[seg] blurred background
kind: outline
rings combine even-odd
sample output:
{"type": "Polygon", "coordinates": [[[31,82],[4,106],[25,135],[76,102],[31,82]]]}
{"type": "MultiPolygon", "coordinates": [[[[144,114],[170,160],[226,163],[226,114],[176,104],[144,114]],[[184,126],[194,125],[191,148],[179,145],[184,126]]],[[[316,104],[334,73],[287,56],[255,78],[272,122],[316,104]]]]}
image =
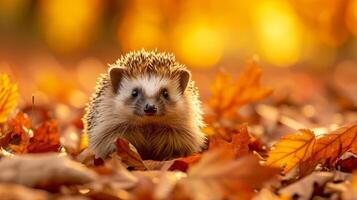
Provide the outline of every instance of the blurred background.
{"type": "Polygon", "coordinates": [[[0,0],[0,72],[9,74],[13,80],[19,84],[22,107],[30,104],[34,95],[36,104],[55,104],[59,117],[66,118],[72,109],[82,109],[94,87],[97,76],[106,71],[108,63],[113,63],[123,54],[129,51],[141,49],[173,52],[179,61],[190,68],[201,92],[203,102],[210,96],[210,86],[218,70],[224,69],[234,77],[244,68],[245,60],[252,58],[258,59],[264,71],[263,84],[276,90],[270,100],[273,105],[298,105],[302,107],[301,113],[309,117],[315,117],[316,113],[327,112],[328,122],[341,120],[347,116],[339,113],[356,110],[357,94],[357,0],[253,0],[249,1],[239,0],[195,0],[191,1],[175,0],[134,0],[130,1],[114,0],[0,0]]]}

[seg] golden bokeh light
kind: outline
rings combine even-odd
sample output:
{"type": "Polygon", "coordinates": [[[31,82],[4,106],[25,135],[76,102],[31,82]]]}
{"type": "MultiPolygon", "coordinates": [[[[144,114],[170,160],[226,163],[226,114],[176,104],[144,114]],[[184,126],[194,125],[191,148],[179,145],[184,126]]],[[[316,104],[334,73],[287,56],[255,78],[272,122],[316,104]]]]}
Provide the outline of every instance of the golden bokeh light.
{"type": "Polygon", "coordinates": [[[160,19],[158,15],[152,12],[145,11],[140,15],[130,16],[126,17],[118,27],[117,33],[119,45],[126,51],[134,50],[143,48],[148,49],[153,49],[162,47],[165,42],[165,38],[161,28],[160,27],[160,19]]]}
{"type": "Polygon", "coordinates": [[[64,53],[73,52],[74,50],[78,50],[86,46],[96,30],[96,23],[100,14],[100,1],[96,0],[78,0],[74,1],[68,0],[53,0],[49,1],[43,0],[40,5],[39,16],[47,43],[50,47],[59,52],[64,53]]]}
{"type": "Polygon", "coordinates": [[[280,66],[288,66],[295,63],[299,59],[301,48],[301,36],[299,24],[292,8],[287,2],[280,0],[269,0],[267,1],[261,1],[254,7],[253,18],[254,23],[256,26],[257,37],[262,57],[273,64],[280,66]]]}
{"type": "Polygon", "coordinates": [[[221,31],[218,27],[204,21],[198,20],[188,24],[184,24],[177,27],[175,37],[176,48],[178,52],[178,55],[182,61],[190,66],[195,67],[205,68],[210,67],[218,63],[222,56],[224,49],[225,45],[225,41],[224,36],[221,31]]]}

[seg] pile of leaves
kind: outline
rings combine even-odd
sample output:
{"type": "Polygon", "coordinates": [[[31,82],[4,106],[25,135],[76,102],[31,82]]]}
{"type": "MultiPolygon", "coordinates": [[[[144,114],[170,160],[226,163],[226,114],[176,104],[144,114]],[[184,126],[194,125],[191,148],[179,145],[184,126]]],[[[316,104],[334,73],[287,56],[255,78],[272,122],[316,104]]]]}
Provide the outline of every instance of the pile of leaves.
{"type": "Polygon", "coordinates": [[[0,76],[0,199],[23,200],[66,200],[107,199],[111,200],[128,199],[213,199],[254,199],[258,200],[313,199],[341,199],[345,200],[357,198],[357,173],[352,171],[357,170],[357,122],[351,122],[331,130],[326,129],[325,134],[315,134],[311,129],[302,129],[292,134],[284,134],[280,139],[271,141],[267,135],[257,134],[257,124],[263,123],[263,117],[259,115],[264,107],[256,102],[264,100],[272,93],[271,89],[261,86],[260,81],[262,72],[256,62],[248,61],[245,69],[235,80],[226,72],[219,72],[211,87],[212,95],[207,104],[205,119],[207,126],[204,130],[208,137],[208,147],[203,151],[186,157],[165,161],[143,160],[133,145],[119,137],[116,142],[117,151],[104,160],[96,158],[86,144],[86,135],[81,133],[82,125],[79,119],[59,125],[59,121],[50,117],[47,110],[34,106],[22,109],[16,108],[18,93],[16,84],[11,83],[7,75],[0,76]],[[241,112],[248,109],[257,112],[241,112]]]}

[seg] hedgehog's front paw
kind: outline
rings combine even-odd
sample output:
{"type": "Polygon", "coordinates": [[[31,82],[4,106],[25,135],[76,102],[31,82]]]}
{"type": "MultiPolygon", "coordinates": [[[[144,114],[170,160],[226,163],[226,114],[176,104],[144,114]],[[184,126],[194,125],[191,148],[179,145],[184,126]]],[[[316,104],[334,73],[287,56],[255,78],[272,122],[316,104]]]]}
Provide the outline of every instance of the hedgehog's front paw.
{"type": "Polygon", "coordinates": [[[94,149],[95,157],[104,159],[106,158],[112,153],[116,151],[116,147],[114,143],[108,143],[110,144],[105,144],[101,145],[94,149]]]}

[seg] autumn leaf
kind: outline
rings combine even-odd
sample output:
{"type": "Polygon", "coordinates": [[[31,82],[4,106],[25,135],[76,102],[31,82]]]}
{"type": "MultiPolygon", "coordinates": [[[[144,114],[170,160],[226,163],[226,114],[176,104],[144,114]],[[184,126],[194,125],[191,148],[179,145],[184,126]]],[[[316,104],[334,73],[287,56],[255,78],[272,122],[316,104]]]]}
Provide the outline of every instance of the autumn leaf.
{"type": "Polygon", "coordinates": [[[33,155],[27,154],[21,155],[17,155],[11,158],[5,158],[0,161],[0,182],[13,183],[21,184],[29,187],[50,188],[56,188],[62,185],[84,184],[93,180],[98,176],[96,174],[81,164],[73,161],[66,157],[53,153],[47,154],[39,154],[33,155]]]}
{"type": "Polygon", "coordinates": [[[228,119],[232,118],[237,111],[241,106],[261,100],[268,96],[272,93],[272,90],[264,87],[260,86],[260,79],[262,74],[261,70],[255,61],[251,60],[246,63],[246,67],[244,71],[240,74],[237,80],[233,80],[229,74],[222,72],[218,73],[216,80],[213,83],[212,88],[211,86],[212,95],[209,101],[209,105],[212,109],[216,115],[214,119],[226,118],[228,119]]]}
{"type": "Polygon", "coordinates": [[[281,167],[285,173],[289,172],[293,167],[298,166],[300,175],[304,176],[313,171],[317,164],[321,164],[324,166],[332,166],[340,156],[346,152],[357,153],[357,122],[348,125],[344,126],[336,130],[321,136],[317,138],[311,130],[302,130],[297,134],[289,134],[284,136],[275,144],[270,152],[266,163],[270,166],[281,167]]]}
{"type": "Polygon", "coordinates": [[[4,183],[0,183],[0,195],[1,199],[6,200],[47,200],[50,198],[50,194],[47,192],[42,190],[30,188],[20,185],[4,183]]]}
{"type": "Polygon", "coordinates": [[[17,103],[18,93],[18,89],[16,84],[11,84],[8,75],[4,74],[3,74],[1,75],[0,76],[0,123],[1,123],[5,122],[8,116],[15,107],[17,103]]]}
{"type": "Polygon", "coordinates": [[[116,151],[117,155],[121,158],[122,162],[128,165],[128,166],[138,170],[142,170],[146,169],[145,165],[141,157],[133,145],[132,146],[129,142],[122,138],[118,137],[115,144],[116,144],[116,151]]]}
{"type": "Polygon", "coordinates": [[[313,153],[314,147],[316,141],[315,136],[313,132],[309,130],[300,130],[298,134],[288,134],[282,137],[273,147],[269,153],[269,156],[266,163],[268,166],[279,167],[284,169],[284,173],[288,172],[297,165],[301,162],[305,161],[311,157],[313,153]]]}
{"type": "Polygon", "coordinates": [[[224,148],[228,150],[233,152],[233,154],[237,157],[242,156],[248,154],[249,150],[250,137],[248,133],[247,127],[246,125],[242,125],[236,130],[232,130],[230,134],[231,137],[229,142],[225,139],[219,134],[214,135],[210,136],[209,141],[209,148],[210,150],[218,148],[224,148]]]}
{"type": "Polygon", "coordinates": [[[57,122],[54,120],[48,120],[43,123],[36,129],[35,129],[33,137],[30,138],[30,143],[27,148],[28,152],[30,153],[51,152],[51,151],[56,152],[58,151],[60,146],[59,135],[57,126],[57,122]]]}
{"type": "Polygon", "coordinates": [[[225,196],[233,197],[244,196],[251,197],[254,188],[258,188],[266,181],[274,177],[274,176],[278,171],[277,169],[260,165],[258,159],[252,155],[243,157],[239,159],[235,160],[232,152],[222,149],[217,149],[215,150],[206,152],[198,163],[190,168],[187,173],[187,178],[182,179],[182,183],[191,191],[194,198],[192,199],[221,199],[225,196]]]}
{"type": "Polygon", "coordinates": [[[0,139],[0,146],[3,148],[7,148],[11,149],[12,152],[19,153],[23,153],[27,152],[27,147],[29,144],[29,139],[33,133],[33,131],[31,128],[31,121],[27,115],[21,112],[18,112],[14,118],[8,120],[7,124],[7,128],[4,131],[0,139]]]}

